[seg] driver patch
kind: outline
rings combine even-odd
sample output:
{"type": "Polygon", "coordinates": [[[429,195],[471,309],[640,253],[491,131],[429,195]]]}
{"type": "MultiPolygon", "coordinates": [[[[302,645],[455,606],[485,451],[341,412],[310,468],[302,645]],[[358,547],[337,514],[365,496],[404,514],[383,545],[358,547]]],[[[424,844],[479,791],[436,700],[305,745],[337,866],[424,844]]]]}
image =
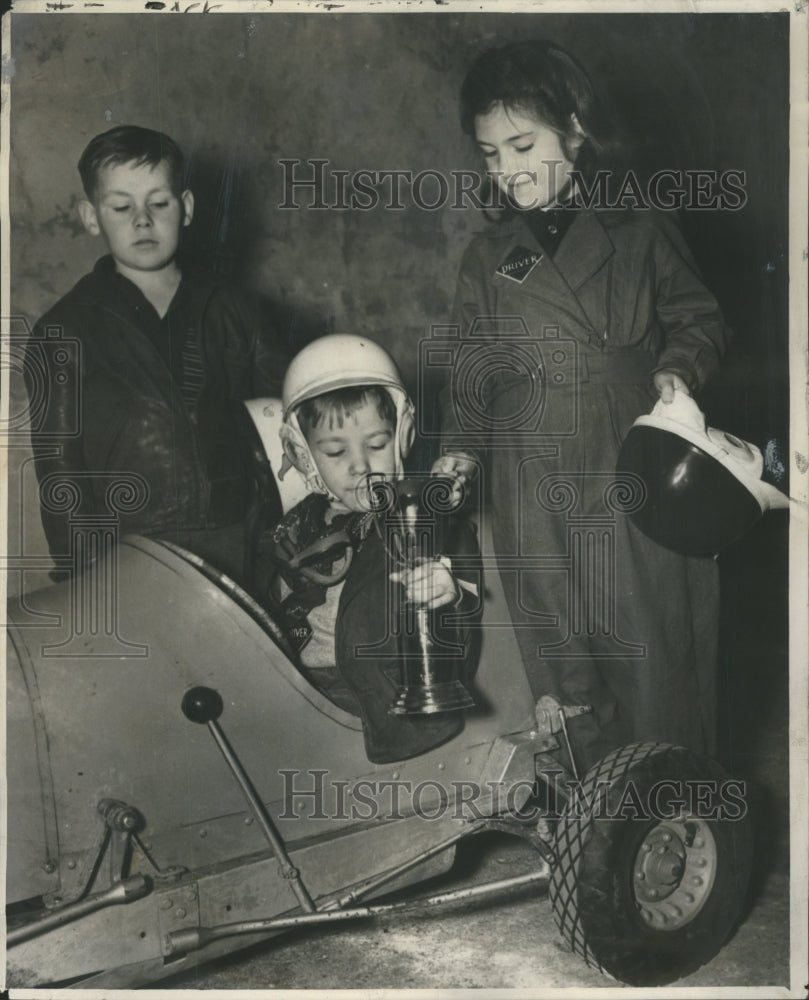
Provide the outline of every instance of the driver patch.
{"type": "Polygon", "coordinates": [[[528,275],[539,263],[543,256],[542,252],[531,250],[523,246],[516,246],[496,269],[496,274],[519,283],[523,282],[528,275]]]}

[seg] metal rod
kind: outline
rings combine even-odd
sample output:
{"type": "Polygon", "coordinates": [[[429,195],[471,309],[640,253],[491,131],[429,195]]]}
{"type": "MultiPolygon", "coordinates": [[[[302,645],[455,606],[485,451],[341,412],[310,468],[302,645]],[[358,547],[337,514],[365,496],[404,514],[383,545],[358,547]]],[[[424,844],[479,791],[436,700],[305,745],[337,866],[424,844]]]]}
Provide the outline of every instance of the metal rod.
{"type": "Polygon", "coordinates": [[[577,781],[580,780],[578,770],[570,741],[566,723],[566,716],[564,707],[559,706],[559,717],[564,740],[570,761],[574,777],[577,781]]]}
{"type": "Polygon", "coordinates": [[[410,900],[338,910],[326,910],[294,916],[245,921],[208,928],[189,928],[169,933],[166,939],[169,954],[189,952],[203,947],[214,941],[231,936],[264,932],[357,919],[375,917],[389,913],[439,906],[446,903],[475,898],[503,890],[510,890],[534,883],[548,882],[550,867],[544,862],[540,871],[464,889],[460,889],[414,901],[410,900]]]}
{"type": "Polygon", "coordinates": [[[326,908],[345,907],[360,897],[401,875],[452,846],[464,837],[478,831],[473,827],[478,824],[470,824],[439,843],[427,849],[379,875],[367,880],[326,906],[326,908]]]}
{"type": "Polygon", "coordinates": [[[289,882],[290,887],[304,910],[312,914],[316,908],[306,888],[300,879],[299,871],[292,863],[288,855],[283,841],[265,807],[217,721],[212,719],[206,723],[232,772],[240,785],[251,809],[273,851],[280,865],[283,877],[289,882]]]}
{"type": "Polygon", "coordinates": [[[68,905],[30,924],[9,931],[6,939],[8,947],[14,946],[39,935],[53,928],[90,914],[107,906],[126,903],[143,896],[149,891],[149,884],[143,875],[135,875],[112,886],[108,889],[96,895],[68,905]]]}

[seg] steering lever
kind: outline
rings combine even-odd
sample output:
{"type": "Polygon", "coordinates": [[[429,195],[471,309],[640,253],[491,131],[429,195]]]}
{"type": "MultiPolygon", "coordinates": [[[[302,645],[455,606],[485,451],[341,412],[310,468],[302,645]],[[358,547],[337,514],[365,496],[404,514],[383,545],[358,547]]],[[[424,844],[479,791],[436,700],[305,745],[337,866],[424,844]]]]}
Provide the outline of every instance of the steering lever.
{"type": "Polygon", "coordinates": [[[291,862],[282,839],[243,766],[217,721],[224,708],[222,699],[218,692],[208,687],[200,686],[188,690],[182,699],[182,711],[190,721],[200,724],[206,724],[228,765],[241,788],[252,812],[279,863],[282,876],[287,881],[303,909],[307,912],[315,912],[315,906],[305,886],[301,880],[299,871],[291,862]]]}

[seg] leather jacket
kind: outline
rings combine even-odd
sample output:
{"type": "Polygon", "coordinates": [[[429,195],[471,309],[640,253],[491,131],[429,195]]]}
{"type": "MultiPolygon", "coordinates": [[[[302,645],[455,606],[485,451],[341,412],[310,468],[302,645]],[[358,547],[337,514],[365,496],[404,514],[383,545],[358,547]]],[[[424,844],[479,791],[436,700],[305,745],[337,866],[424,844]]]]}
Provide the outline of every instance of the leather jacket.
{"type": "Polygon", "coordinates": [[[279,393],[285,360],[264,325],[256,302],[238,290],[208,276],[182,275],[183,307],[176,315],[201,370],[195,402],[189,407],[160,352],[144,331],[142,310],[152,308],[133,283],[115,272],[112,259],[106,256],[36,324],[25,368],[29,396],[45,407],[32,438],[44,528],[52,556],[70,554],[70,517],[117,518],[120,535],[130,532],[168,538],[180,531],[216,528],[244,520],[250,487],[247,454],[242,440],[240,400],[279,393]]]}

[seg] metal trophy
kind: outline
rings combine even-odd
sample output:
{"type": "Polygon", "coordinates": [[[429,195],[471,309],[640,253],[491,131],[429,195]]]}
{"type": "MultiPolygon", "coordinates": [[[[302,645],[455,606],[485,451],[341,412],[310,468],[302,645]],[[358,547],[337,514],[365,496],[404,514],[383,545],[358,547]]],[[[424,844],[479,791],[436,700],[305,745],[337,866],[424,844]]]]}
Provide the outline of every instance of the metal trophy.
{"type": "MultiPolygon", "coordinates": [[[[425,606],[405,601],[401,587],[397,586],[397,599],[393,601],[394,613],[399,618],[392,625],[398,640],[400,665],[400,686],[388,713],[397,715],[430,714],[474,707],[474,702],[461,680],[468,650],[457,624],[447,624],[444,620],[452,613],[446,606],[432,611],[425,606]]],[[[443,521],[451,509],[452,482],[445,477],[407,477],[395,484],[396,499],[387,516],[388,549],[398,569],[411,569],[423,561],[435,558],[441,551],[443,521]]]]}

